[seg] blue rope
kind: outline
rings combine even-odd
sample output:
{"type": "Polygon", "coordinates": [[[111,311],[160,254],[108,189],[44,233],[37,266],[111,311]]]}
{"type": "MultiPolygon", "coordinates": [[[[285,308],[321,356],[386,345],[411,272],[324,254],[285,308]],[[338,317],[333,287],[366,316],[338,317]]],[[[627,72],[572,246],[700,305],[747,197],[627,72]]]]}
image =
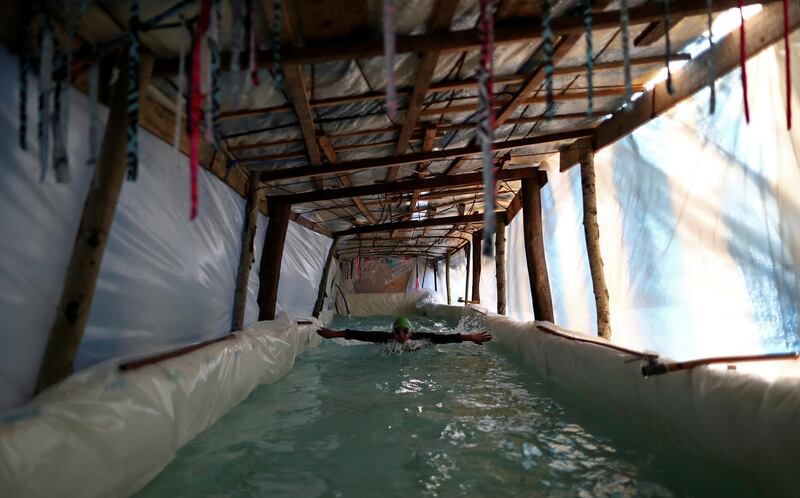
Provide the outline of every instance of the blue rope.
{"type": "Polygon", "coordinates": [[[629,110],[632,109],[631,101],[632,97],[632,81],[630,64],[629,45],[629,21],[628,4],[627,0],[621,0],[620,7],[621,35],[624,69],[625,101],[625,109],[629,110]]]}
{"type": "Polygon", "coordinates": [[[211,101],[212,125],[212,130],[215,146],[220,143],[219,137],[220,121],[221,91],[221,61],[219,39],[221,12],[219,2],[215,0],[212,6],[212,15],[216,24],[215,36],[208,38],[209,44],[212,79],[211,101]]]}
{"type": "Polygon", "coordinates": [[[663,0],[664,4],[664,10],[663,19],[665,38],[665,63],[667,70],[667,90],[670,95],[674,94],[674,90],[670,65],[671,46],[669,33],[670,27],[669,21],[670,15],[669,0],[663,0]]]}
{"type": "Polygon", "coordinates": [[[28,2],[22,2],[23,15],[22,18],[23,26],[20,32],[21,39],[20,46],[19,81],[19,143],[21,150],[27,150],[27,118],[28,86],[28,74],[30,70],[31,60],[30,55],[30,14],[28,2]]]}
{"type": "Polygon", "coordinates": [[[40,180],[44,181],[49,168],[50,136],[51,115],[50,102],[52,79],[54,48],[52,24],[46,2],[41,0],[43,15],[43,26],[40,44],[41,48],[38,95],[38,128],[40,175],[40,180]]]}
{"type": "Polygon", "coordinates": [[[139,0],[130,0],[130,14],[129,19],[130,41],[128,53],[128,80],[127,85],[128,89],[127,108],[128,127],[127,134],[128,141],[127,146],[127,158],[128,180],[135,181],[138,175],[138,131],[139,97],[140,52],[139,27],[139,0]]]}
{"type": "Polygon", "coordinates": [[[281,17],[281,8],[282,0],[274,0],[273,33],[273,49],[275,61],[273,67],[274,75],[274,79],[276,86],[282,86],[284,81],[284,77],[281,64],[281,39],[280,41],[282,24],[281,17]]]}
{"type": "Polygon", "coordinates": [[[713,23],[712,15],[713,11],[713,0],[707,0],[707,16],[708,30],[709,56],[707,59],[707,63],[709,75],[709,87],[710,91],[709,110],[710,114],[714,114],[716,101],[715,82],[716,76],[715,71],[713,54],[714,46],[712,25],[713,23]]]}
{"type": "Polygon", "coordinates": [[[553,54],[554,50],[553,43],[553,34],[551,26],[552,14],[551,10],[552,8],[551,0],[542,0],[542,29],[544,56],[544,73],[545,77],[546,105],[545,116],[548,121],[552,120],[554,113],[553,84],[553,54]]]}
{"type": "Polygon", "coordinates": [[[586,49],[586,62],[587,70],[586,74],[587,82],[587,88],[588,106],[587,115],[592,117],[593,111],[593,57],[592,24],[592,7],[591,0],[584,0],[584,18],[586,49]]]}

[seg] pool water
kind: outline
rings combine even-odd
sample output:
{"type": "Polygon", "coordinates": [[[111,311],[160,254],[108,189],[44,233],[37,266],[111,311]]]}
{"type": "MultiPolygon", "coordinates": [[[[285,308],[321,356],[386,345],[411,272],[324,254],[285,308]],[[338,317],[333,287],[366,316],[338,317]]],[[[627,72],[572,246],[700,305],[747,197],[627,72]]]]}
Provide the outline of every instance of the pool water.
{"type": "MultiPolygon", "coordinates": [[[[305,352],[286,376],[273,385],[260,387],[216,424],[180,450],[176,459],[137,496],[143,497],[182,496],[230,497],[475,496],[590,497],[755,496],[753,489],[736,474],[714,466],[695,455],[664,446],[657,438],[602,414],[552,388],[549,383],[532,375],[518,358],[509,355],[492,343],[482,346],[469,343],[428,346],[413,352],[391,353],[384,345],[326,340],[321,347],[305,352]]],[[[338,317],[331,327],[367,330],[389,330],[392,317],[373,317],[344,320],[338,317]]],[[[450,332],[447,324],[424,318],[411,318],[415,330],[450,332]]],[[[479,323],[457,325],[457,331],[480,329],[479,323]]]]}

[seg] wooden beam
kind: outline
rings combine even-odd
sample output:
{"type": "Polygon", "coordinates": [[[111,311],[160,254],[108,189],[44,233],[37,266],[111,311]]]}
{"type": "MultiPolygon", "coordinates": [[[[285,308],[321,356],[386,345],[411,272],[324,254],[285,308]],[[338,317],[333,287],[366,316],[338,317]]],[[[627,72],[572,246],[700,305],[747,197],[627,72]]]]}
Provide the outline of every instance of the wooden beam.
{"type": "Polygon", "coordinates": [[[450,254],[448,253],[445,258],[445,272],[446,294],[446,301],[447,305],[451,305],[451,293],[450,270],[450,254]]]}
{"type": "MultiPolygon", "coordinates": [[[[595,151],[612,144],[663,113],[708,85],[709,64],[713,64],[713,72],[719,78],[740,65],[739,44],[739,30],[737,29],[718,42],[713,49],[705,52],[687,64],[673,75],[674,94],[670,95],[666,89],[666,83],[659,84],[634,102],[630,111],[620,110],[597,127],[593,146],[595,151]]],[[[768,3],[760,13],[745,22],[746,38],[746,53],[750,58],[783,38],[783,22],[782,5],[777,3],[768,3]]],[[[800,25],[800,5],[789,2],[789,24],[792,31],[800,25]]]]}
{"type": "Polygon", "coordinates": [[[315,318],[318,318],[323,307],[327,284],[329,271],[333,260],[336,249],[338,239],[334,238],[332,241],[325,261],[323,270],[318,289],[318,295],[312,313],[315,318]]]}
{"type": "MultiPolygon", "coordinates": [[[[327,136],[323,132],[319,136],[319,142],[330,164],[339,164],[338,156],[337,155],[327,136]]],[[[378,221],[359,197],[351,197],[353,202],[370,223],[376,224],[378,221]]],[[[348,175],[343,175],[338,178],[341,184],[344,188],[352,187],[352,181],[348,175]]]]}
{"type": "Polygon", "coordinates": [[[565,172],[573,166],[580,163],[581,156],[587,151],[592,151],[593,142],[591,138],[577,140],[560,151],[559,154],[560,172],[565,172]]]}
{"type": "MultiPolygon", "coordinates": [[[[337,237],[341,237],[349,235],[387,231],[402,229],[421,228],[428,226],[448,226],[465,223],[481,223],[483,220],[483,213],[474,213],[469,215],[405,221],[385,223],[376,225],[369,225],[356,227],[333,233],[337,237]]],[[[501,219],[505,219],[505,211],[500,211],[496,214],[501,219]]]]}
{"type": "Polygon", "coordinates": [[[540,320],[554,322],[554,316],[543,241],[542,217],[540,191],[541,187],[535,179],[524,179],[522,183],[521,198],[523,218],[523,226],[526,258],[535,319],[540,320]]]}
{"type": "MultiPolygon", "coordinates": [[[[317,167],[311,166],[303,166],[265,171],[261,172],[261,181],[265,182],[335,174],[348,172],[403,165],[426,161],[460,157],[480,153],[480,148],[477,144],[465,147],[420,153],[414,153],[398,156],[364,159],[317,167]]],[[[496,152],[566,140],[582,138],[593,134],[592,129],[574,129],[566,131],[544,134],[533,137],[494,143],[493,148],[496,152]]]]}
{"type": "MultiPolygon", "coordinates": [[[[84,206],[78,232],[75,238],[55,318],[49,333],[47,344],[39,369],[35,392],[39,393],[73,373],[73,365],[88,320],[105,249],[107,244],[127,168],[126,158],[127,136],[128,79],[125,65],[127,58],[122,54],[118,59],[119,77],[112,87],[110,111],[94,174],[84,206]]],[[[142,57],[140,69],[140,102],[148,87],[154,59],[147,53],[142,57]]]]}
{"type": "MultiPolygon", "coordinates": [[[[380,38],[359,36],[348,39],[309,43],[301,47],[282,47],[281,62],[286,65],[293,64],[304,65],[343,60],[365,59],[384,56],[383,42],[380,38]]],[[[459,52],[480,48],[479,29],[473,28],[442,33],[428,33],[416,35],[399,35],[396,41],[396,53],[424,53],[432,51],[459,52]]],[[[536,41],[542,38],[541,22],[540,18],[530,18],[526,22],[495,26],[495,46],[536,41]]],[[[663,6],[659,3],[650,3],[628,9],[631,26],[658,21],[663,18],[663,6]]],[[[551,25],[554,36],[570,34],[580,36],[584,33],[583,16],[565,16],[554,19],[551,25]]],[[[706,15],[706,2],[702,0],[678,0],[671,3],[670,10],[672,17],[706,15]]],[[[620,15],[618,10],[594,12],[592,24],[596,31],[618,28],[620,15]]],[[[156,76],[175,75],[179,63],[176,58],[158,60],[156,76]]],[[[257,62],[261,67],[275,63],[274,54],[270,50],[257,52],[257,62]]],[[[717,12],[737,7],[737,0],[716,0],[712,7],[717,12]]],[[[223,54],[223,67],[229,67],[230,54],[223,54]]],[[[764,2],[764,0],[743,0],[743,6],[764,2]]],[[[246,67],[247,61],[242,61],[242,66],[246,67]]]]}
{"type": "Polygon", "coordinates": [[[506,271],[505,262],[505,230],[506,224],[502,221],[498,220],[496,224],[495,241],[495,257],[497,292],[497,313],[501,315],[506,315],[506,279],[505,275],[506,271]]]}
{"type": "Polygon", "coordinates": [[[480,284],[482,260],[482,230],[478,230],[472,233],[472,287],[471,302],[480,304],[480,284]]]}
{"type": "Polygon", "coordinates": [[[268,320],[274,320],[276,307],[284,244],[290,216],[290,204],[278,204],[269,206],[270,214],[261,260],[259,273],[260,283],[258,296],[259,314],[259,321],[268,320]]]}
{"type": "MultiPolygon", "coordinates": [[[[483,183],[482,173],[469,173],[457,175],[432,177],[423,179],[406,180],[336,189],[327,189],[323,191],[314,191],[295,194],[278,195],[269,197],[270,203],[282,203],[295,204],[364,196],[394,193],[411,192],[415,190],[430,190],[438,188],[474,185],[479,185],[483,183]]],[[[534,168],[520,168],[498,171],[496,177],[497,181],[506,181],[517,180],[535,175],[538,170],[534,168]]]]}
{"type": "MultiPolygon", "coordinates": [[[[649,46],[663,38],[666,33],[664,21],[656,21],[648,24],[634,39],[633,45],[636,47],[640,47],[649,46]]],[[[675,16],[671,15],[669,21],[669,28],[671,29],[684,19],[684,16],[675,16]]]]}
{"type": "Polygon", "coordinates": [[[240,256],[236,282],[232,324],[232,331],[238,331],[243,329],[249,279],[250,272],[254,258],[254,242],[257,229],[257,220],[260,203],[260,194],[258,174],[251,174],[248,194],[244,216],[244,224],[241,239],[240,256]]]}
{"type": "Polygon", "coordinates": [[[600,232],[597,217],[597,211],[595,177],[593,155],[592,151],[585,151],[580,158],[582,196],[583,200],[583,222],[585,239],[596,308],[597,326],[597,334],[602,338],[611,339],[609,296],[604,275],[604,268],[600,246],[600,232]]]}
{"type": "MultiPolygon", "coordinates": [[[[425,52],[420,55],[413,89],[405,115],[404,121],[402,125],[395,150],[395,155],[405,154],[412,134],[416,126],[428,89],[431,84],[441,51],[434,50],[425,52]]],[[[436,0],[433,7],[431,24],[429,32],[436,33],[447,32],[460,0],[436,0]]],[[[390,181],[396,179],[400,167],[391,167],[385,180],[390,181]]]]}

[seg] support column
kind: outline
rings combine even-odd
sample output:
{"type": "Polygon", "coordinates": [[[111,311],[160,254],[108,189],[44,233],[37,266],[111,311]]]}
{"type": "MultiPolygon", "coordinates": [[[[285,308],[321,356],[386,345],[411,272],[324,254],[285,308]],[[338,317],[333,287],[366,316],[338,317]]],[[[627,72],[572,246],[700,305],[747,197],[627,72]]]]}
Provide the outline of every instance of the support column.
{"type": "Polygon", "coordinates": [[[540,193],[541,183],[537,178],[523,178],[522,183],[522,207],[526,258],[535,319],[553,322],[554,316],[543,242],[541,203],[540,193]]]}
{"type": "Polygon", "coordinates": [[[434,290],[438,292],[438,260],[433,259],[435,260],[432,260],[433,267],[434,281],[434,290]]]}
{"type": "Polygon", "coordinates": [[[611,339],[609,296],[604,276],[604,267],[599,242],[600,234],[597,216],[595,177],[592,151],[586,151],[580,155],[581,180],[583,203],[583,221],[586,245],[595,300],[597,319],[597,334],[606,339],[611,339]]]}
{"type": "Polygon", "coordinates": [[[260,285],[258,299],[260,321],[274,319],[280,275],[283,250],[291,209],[289,204],[281,203],[268,206],[269,220],[260,267],[260,285]]]}
{"type": "Polygon", "coordinates": [[[318,290],[318,294],[312,314],[315,318],[319,316],[323,306],[325,297],[329,271],[333,260],[338,239],[335,237],[332,241],[324,266],[318,290]]]}
{"type": "Polygon", "coordinates": [[[495,246],[496,279],[497,283],[497,313],[501,315],[506,315],[506,285],[505,238],[505,229],[506,225],[504,221],[500,220],[496,221],[495,246]]]}
{"type": "Polygon", "coordinates": [[[465,293],[464,298],[465,305],[469,298],[470,276],[470,262],[471,248],[471,244],[469,241],[464,247],[466,264],[465,271],[465,293]]]}
{"type": "MultiPolygon", "coordinates": [[[[85,202],[80,224],[73,246],[59,303],[37,378],[36,394],[70,375],[73,371],[73,362],[78,350],[88,319],[104,253],[127,169],[126,157],[127,137],[127,81],[126,56],[119,56],[117,63],[120,74],[111,91],[110,111],[91,185],[85,202]]],[[[145,96],[154,60],[151,54],[143,54],[140,69],[140,96],[145,96]]]]}
{"type": "Polygon", "coordinates": [[[245,216],[241,240],[240,257],[236,283],[232,323],[232,331],[243,330],[244,320],[250,271],[254,260],[253,250],[256,232],[260,198],[260,183],[258,173],[251,173],[249,179],[249,188],[245,212],[245,216]]]}
{"type": "Polygon", "coordinates": [[[451,303],[451,294],[450,271],[450,257],[449,252],[445,258],[445,276],[446,290],[447,304],[450,305],[451,303]]]}
{"type": "Polygon", "coordinates": [[[473,232],[472,241],[472,264],[473,268],[472,283],[472,296],[471,300],[475,303],[480,303],[480,287],[481,265],[481,252],[482,230],[480,230],[473,232]]]}

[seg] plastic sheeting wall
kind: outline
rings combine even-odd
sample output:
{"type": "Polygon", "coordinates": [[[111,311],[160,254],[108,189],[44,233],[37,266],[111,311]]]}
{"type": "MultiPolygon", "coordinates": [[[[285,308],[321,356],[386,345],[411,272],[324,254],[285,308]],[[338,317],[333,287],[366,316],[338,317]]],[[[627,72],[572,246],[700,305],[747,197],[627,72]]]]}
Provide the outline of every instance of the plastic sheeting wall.
{"type": "MultiPolygon", "coordinates": [[[[679,359],[720,354],[755,353],[800,348],[797,305],[800,292],[797,273],[800,262],[800,167],[798,160],[800,133],[796,125],[791,133],[786,131],[784,74],[782,46],[778,44],[748,62],[751,124],[744,122],[739,72],[732,73],[717,82],[717,114],[708,116],[708,91],[702,92],[596,156],[597,205],[606,280],[609,287],[613,340],[634,347],[655,350],[679,359]]],[[[542,191],[545,247],[557,324],[576,330],[595,331],[596,317],[582,225],[582,205],[579,167],[564,174],[549,170],[549,183],[542,191]]],[[[523,246],[521,215],[509,225],[508,249],[509,287],[509,315],[526,321],[532,317],[523,246]]],[[[800,59],[794,51],[793,82],[800,82],[800,59]]],[[[793,90],[793,106],[798,108],[798,86],[793,90]]],[[[800,39],[796,33],[792,39],[796,47],[800,39]]]]}
{"type": "MultiPolygon", "coordinates": [[[[170,146],[141,129],[139,180],[124,184],[105,254],[87,327],[77,360],[78,369],[111,357],[149,353],[180,343],[197,341],[226,334],[230,329],[245,200],[204,169],[199,176],[200,212],[197,220],[189,222],[188,158],[175,156],[170,146]]],[[[0,48],[0,95],[5,95],[0,104],[0,159],[4,165],[0,172],[0,312],[4,347],[0,349],[0,410],[20,404],[30,396],[63,285],[64,276],[93,171],[87,166],[88,102],[84,95],[73,91],[68,143],[72,180],[69,184],[56,184],[52,172],[40,183],[35,126],[28,134],[30,151],[22,151],[17,144],[18,118],[16,104],[17,88],[15,60],[0,48]]],[[[330,239],[290,222],[278,299],[280,308],[296,315],[310,315],[330,239]]],[[[262,216],[256,238],[256,255],[250,278],[246,318],[248,323],[257,319],[258,270],[266,223],[262,216]]],[[[35,98],[29,98],[28,117],[37,116],[35,98]]]]}

